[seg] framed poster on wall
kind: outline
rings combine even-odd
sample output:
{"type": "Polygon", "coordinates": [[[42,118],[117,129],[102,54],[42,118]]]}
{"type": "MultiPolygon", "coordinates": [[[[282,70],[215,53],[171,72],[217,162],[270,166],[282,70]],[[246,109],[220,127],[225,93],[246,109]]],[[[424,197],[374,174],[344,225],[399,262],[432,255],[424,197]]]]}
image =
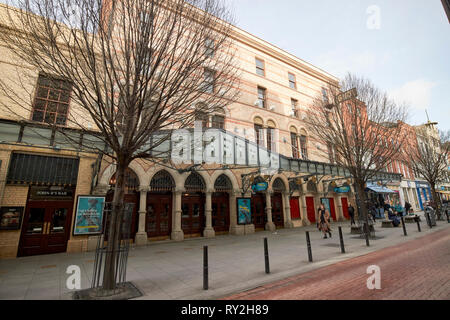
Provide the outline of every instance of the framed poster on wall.
{"type": "Polygon", "coordinates": [[[251,198],[237,198],[237,223],[240,225],[251,224],[251,198]]]}
{"type": "Polygon", "coordinates": [[[74,228],[73,235],[88,235],[99,234],[102,232],[103,218],[103,210],[105,202],[105,197],[99,196],[95,196],[85,195],[87,196],[78,195],[77,201],[74,228]]]}
{"type": "Polygon", "coordinates": [[[1,207],[0,212],[0,230],[19,230],[21,225],[22,218],[24,210],[24,207],[1,207]]]}

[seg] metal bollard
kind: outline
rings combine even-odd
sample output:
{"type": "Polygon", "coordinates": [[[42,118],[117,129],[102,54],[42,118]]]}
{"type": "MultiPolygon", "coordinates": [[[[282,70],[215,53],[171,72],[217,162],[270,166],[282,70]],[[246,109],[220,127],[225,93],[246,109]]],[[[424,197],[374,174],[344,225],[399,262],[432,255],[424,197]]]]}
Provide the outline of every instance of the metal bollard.
{"type": "Polygon", "coordinates": [[[369,225],[366,223],[365,222],[363,228],[365,235],[366,245],[369,246],[370,246],[369,239],[369,234],[370,230],[369,229],[369,225]]]}
{"type": "Polygon", "coordinates": [[[310,240],[309,231],[306,231],[306,238],[307,244],[308,256],[309,262],[313,262],[312,253],[311,243],[310,240]]]}
{"type": "Polygon", "coordinates": [[[264,238],[264,250],[265,266],[265,270],[266,274],[269,274],[270,272],[269,258],[268,247],[268,242],[267,238],[264,238]]]}
{"type": "Polygon", "coordinates": [[[204,290],[208,290],[208,246],[204,246],[203,255],[203,288],[204,290]]]}
{"type": "Polygon", "coordinates": [[[432,223],[430,215],[428,211],[425,212],[427,221],[428,224],[430,229],[432,228],[432,223]]]}
{"type": "Polygon", "coordinates": [[[415,219],[415,220],[417,224],[418,228],[418,232],[421,232],[420,222],[418,217],[416,218],[415,219]]]}
{"type": "Polygon", "coordinates": [[[402,225],[404,236],[407,236],[406,226],[404,221],[404,217],[402,215],[401,219],[402,225]]]}
{"type": "Polygon", "coordinates": [[[338,227],[340,240],[341,253],[345,253],[345,249],[343,237],[342,230],[341,226],[338,227]]]}

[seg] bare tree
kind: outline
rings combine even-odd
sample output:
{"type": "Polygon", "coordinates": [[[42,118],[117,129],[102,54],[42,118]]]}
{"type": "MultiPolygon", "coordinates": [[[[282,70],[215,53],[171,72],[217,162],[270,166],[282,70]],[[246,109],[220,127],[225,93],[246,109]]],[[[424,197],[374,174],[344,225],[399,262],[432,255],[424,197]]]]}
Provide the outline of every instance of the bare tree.
{"type": "MultiPolygon", "coordinates": [[[[94,131],[111,151],[107,153],[117,164],[115,189],[103,283],[103,289],[110,290],[115,287],[114,272],[115,251],[118,247],[122,215],[125,170],[133,159],[150,157],[150,152],[167,139],[169,134],[150,139],[156,132],[192,126],[197,111],[208,113],[220,109],[236,100],[238,72],[232,38],[232,16],[220,0],[122,0],[118,1],[90,0],[16,0],[13,5],[6,8],[7,12],[1,22],[6,30],[0,33],[0,38],[16,58],[24,63],[16,72],[17,79],[2,80],[0,86],[6,98],[1,105],[19,119],[40,121],[60,130],[65,126],[88,132],[94,131]],[[62,121],[40,114],[33,106],[37,73],[53,78],[63,79],[70,93],[71,104],[70,115],[62,121]]],[[[94,152],[105,152],[90,145],[94,152]]]]}
{"type": "Polygon", "coordinates": [[[416,128],[417,140],[409,144],[407,152],[405,154],[405,160],[414,171],[416,176],[425,179],[430,185],[435,208],[439,216],[442,204],[437,192],[437,188],[439,184],[449,181],[450,177],[448,168],[449,164],[450,136],[450,131],[439,131],[434,128],[435,123],[428,123],[423,126],[416,128]]]}
{"type": "Polygon", "coordinates": [[[327,87],[322,88],[322,95],[316,98],[310,113],[305,120],[308,128],[315,137],[325,145],[321,150],[325,150],[331,162],[348,169],[353,180],[359,212],[367,222],[367,214],[365,188],[366,183],[372,181],[377,173],[385,171],[388,165],[399,156],[403,144],[407,136],[407,131],[402,128],[407,115],[406,108],[398,106],[368,80],[348,73],[340,84],[331,84],[327,87]]]}

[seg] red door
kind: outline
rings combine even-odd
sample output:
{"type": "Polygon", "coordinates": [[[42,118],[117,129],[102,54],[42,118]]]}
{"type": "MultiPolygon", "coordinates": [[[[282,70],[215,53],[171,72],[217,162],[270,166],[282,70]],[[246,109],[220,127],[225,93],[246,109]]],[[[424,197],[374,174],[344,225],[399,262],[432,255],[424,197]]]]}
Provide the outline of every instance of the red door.
{"type": "Polygon", "coordinates": [[[315,213],[314,198],[312,197],[306,197],[307,214],[308,218],[308,219],[311,223],[316,222],[315,213]]]}
{"type": "Polygon", "coordinates": [[[342,203],[342,207],[343,213],[345,218],[349,219],[350,217],[348,211],[348,202],[347,198],[343,198],[345,197],[341,198],[342,203]]]}
{"type": "Polygon", "coordinates": [[[216,232],[225,232],[229,230],[230,221],[229,216],[229,193],[214,193],[212,197],[212,226],[216,232]]]}
{"type": "Polygon", "coordinates": [[[258,193],[251,196],[251,208],[252,222],[254,225],[256,230],[257,229],[264,229],[267,219],[265,210],[266,206],[265,199],[265,195],[263,194],[258,193]]]}
{"type": "Polygon", "coordinates": [[[290,205],[291,215],[291,219],[300,219],[299,199],[298,197],[297,197],[294,197],[290,198],[290,205]]]}
{"type": "Polygon", "coordinates": [[[73,201],[28,201],[27,208],[25,214],[25,218],[23,223],[19,247],[18,256],[24,256],[65,252],[67,248],[67,243],[70,233],[70,227],[73,205],[73,201]]]}
{"type": "Polygon", "coordinates": [[[199,234],[203,231],[205,222],[205,218],[204,205],[205,201],[204,194],[190,194],[182,196],[182,229],[185,235],[199,234]]]}
{"type": "Polygon", "coordinates": [[[146,226],[146,230],[148,237],[169,236],[171,231],[172,215],[172,193],[165,194],[149,193],[147,195],[147,207],[146,226]]]}
{"type": "Polygon", "coordinates": [[[333,221],[337,221],[336,217],[336,213],[335,208],[334,200],[333,198],[329,198],[330,208],[331,214],[331,218],[332,216],[333,221]]]}

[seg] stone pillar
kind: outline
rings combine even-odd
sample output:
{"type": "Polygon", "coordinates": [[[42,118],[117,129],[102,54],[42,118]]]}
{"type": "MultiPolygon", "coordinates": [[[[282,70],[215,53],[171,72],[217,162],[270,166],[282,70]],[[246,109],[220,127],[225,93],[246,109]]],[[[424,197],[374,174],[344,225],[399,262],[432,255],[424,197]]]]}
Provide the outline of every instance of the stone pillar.
{"type": "Polygon", "coordinates": [[[215,236],[215,232],[212,226],[212,191],[208,190],[206,193],[205,212],[206,219],[206,223],[205,228],[203,232],[203,236],[207,238],[210,238],[215,236]]]}
{"type": "Polygon", "coordinates": [[[287,228],[293,228],[293,223],[291,219],[290,204],[290,196],[289,192],[283,192],[283,201],[284,223],[284,227],[287,228]]]}
{"type": "Polygon", "coordinates": [[[276,229],[276,227],[274,223],[273,224],[272,216],[271,197],[271,192],[267,191],[266,190],[265,196],[266,194],[266,210],[267,222],[265,226],[265,230],[271,231],[275,231],[276,229]]]}
{"type": "Polygon", "coordinates": [[[140,199],[139,208],[138,215],[139,213],[138,226],[138,232],[136,233],[135,240],[136,245],[146,245],[148,240],[147,239],[148,237],[145,229],[146,219],[147,209],[146,211],[147,199],[147,192],[149,191],[149,187],[147,186],[141,186],[139,187],[140,195],[140,199]]]}
{"type": "Polygon", "coordinates": [[[174,199],[174,204],[172,212],[172,227],[171,238],[172,240],[181,241],[184,239],[184,232],[182,231],[181,224],[181,208],[182,194],[184,190],[183,190],[178,189],[174,191],[175,198],[174,199]]]}

